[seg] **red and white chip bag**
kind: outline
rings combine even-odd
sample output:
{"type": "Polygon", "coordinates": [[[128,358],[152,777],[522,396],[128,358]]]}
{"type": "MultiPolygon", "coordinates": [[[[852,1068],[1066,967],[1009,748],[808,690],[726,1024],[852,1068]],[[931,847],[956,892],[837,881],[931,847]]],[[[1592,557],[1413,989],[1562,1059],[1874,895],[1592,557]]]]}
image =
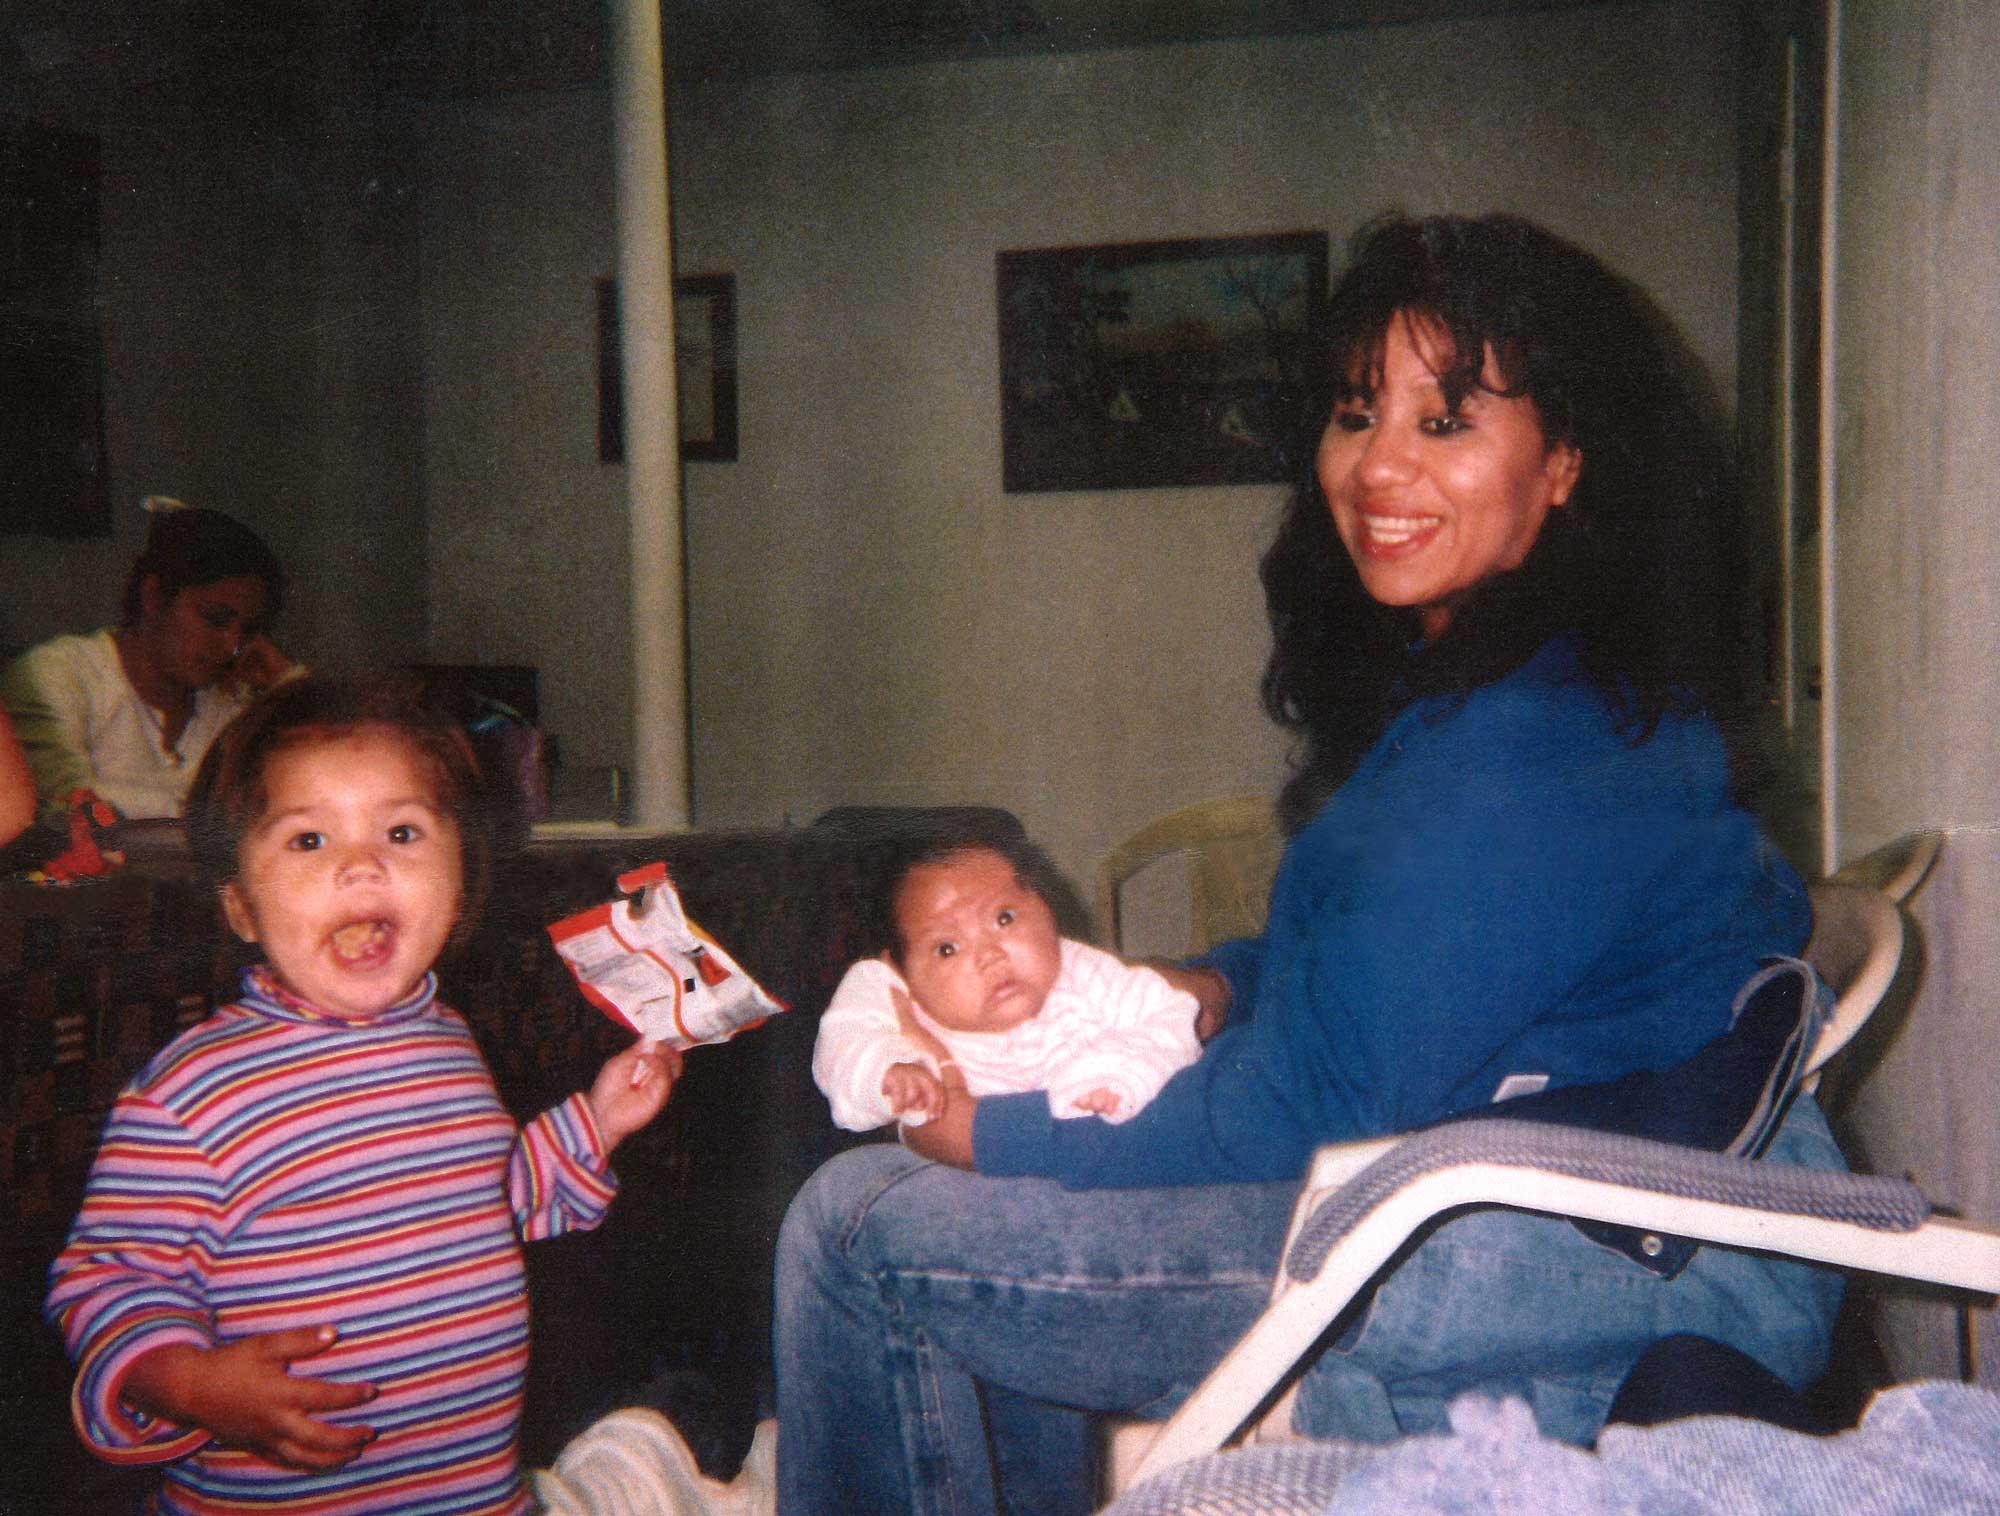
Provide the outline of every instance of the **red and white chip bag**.
{"type": "Polygon", "coordinates": [[[663,863],[656,862],[620,876],[617,883],[624,896],[563,919],[548,927],[550,936],[586,999],[648,1043],[682,1049],[720,1042],[786,1008],[748,975],[713,938],[688,919],[663,863]]]}

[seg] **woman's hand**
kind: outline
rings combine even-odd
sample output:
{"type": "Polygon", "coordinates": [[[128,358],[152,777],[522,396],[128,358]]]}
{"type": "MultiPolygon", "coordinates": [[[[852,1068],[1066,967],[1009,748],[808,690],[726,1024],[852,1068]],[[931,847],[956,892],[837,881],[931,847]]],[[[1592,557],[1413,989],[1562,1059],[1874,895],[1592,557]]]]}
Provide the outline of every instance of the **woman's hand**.
{"type": "Polygon", "coordinates": [[[336,1469],[351,1461],[376,1435],[368,1426],[324,1422],[317,1413],[354,1407],[375,1398],[373,1385],[292,1376],[288,1365],[323,1351],[337,1339],[334,1327],[321,1325],[259,1334],[207,1349],[184,1343],[154,1349],[135,1359],[122,1384],[122,1399],[134,1408],[183,1426],[205,1430],[221,1443],[287,1467],[315,1472],[336,1469]]]}
{"type": "Polygon", "coordinates": [[[1200,1041],[1207,1042],[1226,1024],[1232,996],[1228,980],[1217,970],[1210,967],[1193,967],[1162,960],[1148,959],[1141,962],[1158,974],[1173,988],[1190,994],[1197,1000],[1196,1035],[1200,1041]]]}
{"type": "Polygon", "coordinates": [[[1123,1107],[1123,1099],[1117,1091],[1107,1087],[1091,1090],[1075,1098],[1071,1103],[1076,1110],[1109,1119],[1117,1116],[1123,1107]]]}
{"type": "Polygon", "coordinates": [[[251,696],[261,693],[287,678],[297,665],[280,651],[267,634],[260,632],[246,639],[240,646],[233,662],[221,682],[226,691],[251,696]]]}
{"type": "Polygon", "coordinates": [[[587,1097],[607,1153],[654,1118],[666,1102],[685,1065],[682,1051],[678,1049],[655,1044],[635,1043],[608,1059],[597,1075],[587,1097]]]}

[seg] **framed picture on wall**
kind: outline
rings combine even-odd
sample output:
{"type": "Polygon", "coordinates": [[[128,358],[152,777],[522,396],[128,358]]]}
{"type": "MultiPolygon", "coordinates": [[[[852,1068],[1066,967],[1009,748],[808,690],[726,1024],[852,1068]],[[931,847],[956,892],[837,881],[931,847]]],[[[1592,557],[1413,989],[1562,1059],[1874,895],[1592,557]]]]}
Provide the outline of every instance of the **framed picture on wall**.
{"type": "Polygon", "coordinates": [[[1259,483],[1287,480],[1314,407],[1311,394],[1327,287],[1328,239],[1324,232],[1308,232],[1000,252],[997,257],[1003,483],[1008,492],[1259,483]]]}
{"type": "MultiPolygon", "coordinates": [[[[735,300],[732,274],[688,275],[674,279],[674,313],[680,448],[683,460],[736,461],[738,448],[735,300]]],[[[606,278],[596,281],[599,374],[598,449],[601,463],[625,461],[620,328],[615,280],[606,278]]]]}

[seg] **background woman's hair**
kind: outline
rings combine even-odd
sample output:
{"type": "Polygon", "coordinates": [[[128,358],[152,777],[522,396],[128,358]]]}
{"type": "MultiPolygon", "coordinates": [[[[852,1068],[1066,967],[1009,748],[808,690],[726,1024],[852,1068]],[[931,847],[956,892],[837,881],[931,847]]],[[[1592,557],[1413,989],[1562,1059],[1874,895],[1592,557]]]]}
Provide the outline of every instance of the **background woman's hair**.
{"type": "Polygon", "coordinates": [[[1474,390],[1490,349],[1506,395],[1531,399],[1547,440],[1577,448],[1582,470],[1567,504],[1548,513],[1537,542],[1519,568],[1492,577],[1455,605],[1448,633],[1422,648],[1417,609],[1382,606],[1367,594],[1336,532],[1304,447],[1304,477],[1260,567],[1274,643],[1261,688],[1271,718],[1300,735],[1303,746],[1278,808],[1288,833],[1304,826],[1401,707],[1425,695],[1463,695],[1510,672],[1559,632],[1575,638],[1582,670],[1636,741],[1669,710],[1731,714],[1741,695],[1730,635],[1740,606],[1737,505],[1725,429],[1700,366],[1645,295],[1590,254],[1517,216],[1381,218],[1355,235],[1348,268],[1331,296],[1324,418],[1334,401],[1373,393],[1391,320],[1407,311],[1448,334],[1449,367],[1439,378],[1449,398],[1474,390]]]}
{"type": "Polygon", "coordinates": [[[248,575],[261,579],[267,590],[266,620],[275,619],[283,598],[286,579],[277,557],[257,534],[229,516],[206,508],[186,506],[152,513],[145,543],[129,574],[122,595],[122,624],[135,625],[142,611],[141,588],[146,577],[157,576],[162,603],[169,602],[185,589],[248,575]]]}
{"type": "Polygon", "coordinates": [[[492,879],[497,814],[502,804],[482,775],[464,730],[423,698],[416,680],[389,674],[309,674],[280,684],[256,699],[225,728],[207,752],[194,780],[185,812],[191,857],[202,880],[216,887],[237,876],[240,844],[269,804],[265,776],[274,757],[291,748],[345,737],[366,729],[390,729],[410,744],[434,785],[438,806],[453,817],[459,830],[463,878],[461,910],[450,941],[463,944],[475,924],[492,879]]]}

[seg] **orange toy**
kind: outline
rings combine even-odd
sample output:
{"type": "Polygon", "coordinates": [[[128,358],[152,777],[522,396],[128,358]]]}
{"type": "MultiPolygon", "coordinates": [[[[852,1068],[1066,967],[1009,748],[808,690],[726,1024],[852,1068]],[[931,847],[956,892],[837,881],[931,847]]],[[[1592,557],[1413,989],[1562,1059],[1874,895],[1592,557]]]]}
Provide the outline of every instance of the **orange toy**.
{"type": "Polygon", "coordinates": [[[53,882],[67,882],[110,873],[124,862],[124,853],[101,846],[102,838],[119,819],[117,812],[88,789],[78,788],[67,796],[69,846],[42,866],[38,873],[53,882]]]}

